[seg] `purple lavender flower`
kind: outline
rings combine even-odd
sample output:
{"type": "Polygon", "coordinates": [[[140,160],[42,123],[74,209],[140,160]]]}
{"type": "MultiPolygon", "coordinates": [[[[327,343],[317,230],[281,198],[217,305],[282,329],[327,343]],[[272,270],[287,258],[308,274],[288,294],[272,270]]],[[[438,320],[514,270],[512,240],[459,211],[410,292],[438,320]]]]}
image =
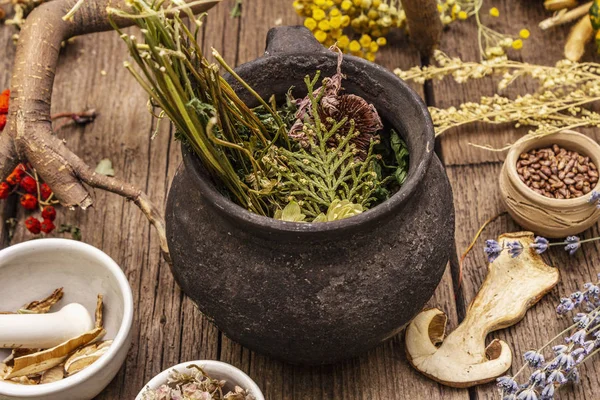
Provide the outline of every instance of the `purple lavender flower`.
{"type": "Polygon", "coordinates": [[[568,347],[565,345],[557,345],[552,348],[556,356],[557,355],[558,355],[567,351],[568,347]]]}
{"type": "Polygon", "coordinates": [[[535,368],[539,368],[543,366],[545,364],[545,360],[543,355],[542,354],[535,351],[528,351],[524,354],[524,358],[527,363],[531,366],[535,368]]]}
{"type": "Polygon", "coordinates": [[[541,254],[545,252],[548,248],[549,244],[549,242],[547,239],[543,237],[537,236],[534,241],[534,243],[530,244],[530,247],[535,249],[535,250],[537,254],[541,254]]]}
{"type": "Polygon", "coordinates": [[[554,393],[555,389],[554,384],[547,384],[542,391],[541,395],[542,400],[550,400],[554,398],[554,393]]]}
{"type": "Polygon", "coordinates": [[[598,297],[600,294],[600,287],[597,286],[590,282],[591,283],[588,283],[584,284],[584,288],[585,288],[589,298],[598,298],[598,297]]]}
{"type": "Polygon", "coordinates": [[[501,253],[504,249],[504,247],[500,245],[497,241],[493,240],[486,240],[486,246],[484,247],[484,251],[486,254],[489,262],[492,263],[499,257],[501,253]]]}
{"type": "Polygon", "coordinates": [[[572,335],[572,336],[565,339],[568,343],[571,342],[581,345],[583,345],[586,340],[587,332],[585,329],[580,329],[572,335]]]}
{"type": "Polygon", "coordinates": [[[570,311],[574,309],[575,305],[575,303],[569,298],[561,298],[560,303],[557,307],[556,312],[559,314],[565,314],[570,311]]]}
{"type": "Polygon", "coordinates": [[[591,194],[591,196],[589,200],[590,203],[596,203],[596,207],[599,208],[600,208],[600,193],[596,191],[592,191],[591,194]]]}
{"type": "Polygon", "coordinates": [[[583,293],[579,291],[575,292],[570,295],[570,298],[574,304],[576,306],[580,305],[584,299],[583,293]]]}
{"type": "Polygon", "coordinates": [[[518,241],[514,241],[512,242],[508,242],[506,246],[507,246],[509,253],[513,259],[517,257],[523,252],[523,248],[522,244],[518,241]]]}
{"type": "Polygon", "coordinates": [[[571,354],[571,355],[574,359],[574,364],[573,366],[581,363],[585,357],[586,355],[585,349],[582,347],[575,349],[571,354]]]}
{"type": "Polygon", "coordinates": [[[583,348],[586,355],[588,355],[593,351],[596,346],[595,341],[591,340],[585,341],[582,347],[583,348]]]}
{"type": "Polygon", "coordinates": [[[517,397],[518,400],[538,400],[538,394],[533,388],[529,388],[520,392],[517,397]]]}
{"type": "Polygon", "coordinates": [[[575,317],[573,317],[573,321],[578,324],[579,328],[584,328],[590,323],[590,319],[587,313],[577,313],[575,317]]]}
{"type": "Polygon", "coordinates": [[[580,382],[580,375],[577,368],[573,368],[569,373],[567,377],[567,379],[576,384],[580,382]]]}
{"type": "Polygon", "coordinates": [[[567,244],[565,247],[565,251],[567,251],[570,255],[574,255],[575,252],[579,249],[580,245],[580,241],[579,237],[575,236],[568,236],[565,241],[567,244]]]}
{"type": "Polygon", "coordinates": [[[549,375],[547,379],[547,383],[557,383],[560,385],[565,384],[567,381],[561,369],[556,369],[549,375]]]}
{"type": "Polygon", "coordinates": [[[538,369],[534,371],[530,377],[530,384],[534,386],[540,386],[540,387],[544,385],[546,381],[546,375],[545,371],[541,369],[538,369]]]}
{"type": "Polygon", "coordinates": [[[505,393],[512,394],[510,393],[515,393],[518,389],[518,385],[516,381],[510,376],[505,376],[497,378],[497,386],[505,393]]]}

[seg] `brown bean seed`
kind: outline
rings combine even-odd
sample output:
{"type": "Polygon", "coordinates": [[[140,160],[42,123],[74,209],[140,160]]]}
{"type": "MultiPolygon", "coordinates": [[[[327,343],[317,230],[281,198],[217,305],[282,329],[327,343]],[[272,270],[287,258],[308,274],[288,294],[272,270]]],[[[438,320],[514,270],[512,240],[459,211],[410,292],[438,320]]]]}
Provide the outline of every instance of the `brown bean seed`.
{"type": "Polygon", "coordinates": [[[588,186],[584,186],[582,189],[582,191],[584,194],[588,194],[591,190],[592,189],[588,186]]]}
{"type": "Polygon", "coordinates": [[[566,178],[562,181],[566,184],[569,185],[573,185],[575,182],[576,181],[570,178],[566,178]]]}
{"type": "Polygon", "coordinates": [[[558,178],[561,180],[563,180],[564,179],[566,174],[564,170],[563,170],[558,174],[558,178]]]}
{"type": "Polygon", "coordinates": [[[552,171],[546,166],[545,166],[541,168],[541,172],[545,173],[543,174],[547,176],[548,176],[552,175],[552,171]]]}
{"type": "Polygon", "coordinates": [[[579,181],[575,184],[575,188],[578,190],[582,190],[584,186],[583,183],[583,181],[579,181]]]}
{"type": "Polygon", "coordinates": [[[577,168],[578,172],[583,173],[587,172],[588,171],[588,167],[584,165],[578,165],[577,168]]]}

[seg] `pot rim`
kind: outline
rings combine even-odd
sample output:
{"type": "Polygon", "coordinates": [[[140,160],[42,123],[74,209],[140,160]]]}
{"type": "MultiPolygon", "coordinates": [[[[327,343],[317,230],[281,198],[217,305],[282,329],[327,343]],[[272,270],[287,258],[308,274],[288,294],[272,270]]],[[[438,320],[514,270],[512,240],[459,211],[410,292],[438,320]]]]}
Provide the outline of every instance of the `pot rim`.
{"type": "Polygon", "coordinates": [[[574,145],[577,147],[585,147],[584,155],[589,157],[598,168],[600,161],[600,145],[595,141],[586,135],[576,131],[570,130],[562,130],[562,131],[536,138],[525,136],[516,142],[511,148],[508,153],[504,164],[507,169],[507,173],[510,181],[512,181],[515,187],[524,197],[537,204],[553,209],[567,209],[584,205],[589,202],[593,191],[600,191],[600,179],[589,193],[577,198],[567,199],[554,199],[546,197],[534,191],[525,184],[519,177],[516,166],[519,155],[522,153],[538,147],[544,147],[549,139],[552,144],[556,143],[570,150],[569,145],[574,145]]]}
{"type": "MultiPolygon", "coordinates": [[[[410,163],[407,178],[402,187],[386,201],[358,215],[338,221],[320,223],[283,221],[253,213],[230,200],[218,191],[210,179],[203,175],[200,171],[204,169],[198,157],[185,146],[182,146],[183,158],[187,171],[193,171],[193,175],[199,183],[202,194],[214,206],[227,213],[229,218],[238,223],[260,229],[267,229],[272,232],[287,233],[324,233],[347,230],[379,221],[389,214],[402,208],[420,185],[430,165],[434,154],[435,140],[435,135],[433,123],[426,105],[419,95],[415,92],[402,80],[383,67],[351,55],[344,55],[342,67],[346,64],[353,64],[360,69],[372,69],[377,76],[379,81],[390,81],[396,84],[399,92],[408,97],[409,101],[414,103],[423,127],[421,132],[412,132],[412,134],[424,136],[425,149],[420,152],[411,149],[410,141],[404,138],[409,146],[409,157],[421,153],[421,157],[411,169],[410,163]]],[[[266,64],[281,58],[286,58],[292,56],[304,56],[310,59],[315,59],[315,53],[303,51],[298,52],[264,56],[254,60],[252,68],[264,68],[266,64]]],[[[337,61],[337,54],[326,52],[320,54],[337,61]]],[[[237,68],[236,71],[248,66],[244,64],[237,68]]],[[[394,126],[400,133],[404,130],[394,126]]]]}

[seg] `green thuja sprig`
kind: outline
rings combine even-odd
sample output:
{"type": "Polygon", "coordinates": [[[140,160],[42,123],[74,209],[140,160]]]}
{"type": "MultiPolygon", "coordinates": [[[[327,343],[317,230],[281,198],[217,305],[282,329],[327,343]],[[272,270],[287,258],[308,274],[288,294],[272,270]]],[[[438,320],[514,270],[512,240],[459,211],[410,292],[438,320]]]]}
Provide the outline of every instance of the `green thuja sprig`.
{"type": "Polygon", "coordinates": [[[377,189],[387,184],[391,177],[379,180],[374,166],[380,156],[374,153],[374,146],[379,143],[379,139],[372,139],[365,160],[358,158],[358,150],[352,140],[362,134],[355,128],[354,121],[345,117],[338,121],[327,117],[328,128],[319,117],[319,105],[325,91],[320,89],[315,96],[314,88],[320,77],[319,71],[311,81],[309,75],[305,79],[313,118],[307,118],[302,127],[308,142],[307,147],[291,151],[282,147],[273,148],[272,161],[278,165],[280,180],[278,191],[283,197],[282,202],[297,201],[306,215],[313,218],[327,211],[334,201],[346,200],[365,209],[378,198],[373,195],[377,189]],[[347,133],[340,132],[340,128],[347,125],[351,126],[347,133]]]}

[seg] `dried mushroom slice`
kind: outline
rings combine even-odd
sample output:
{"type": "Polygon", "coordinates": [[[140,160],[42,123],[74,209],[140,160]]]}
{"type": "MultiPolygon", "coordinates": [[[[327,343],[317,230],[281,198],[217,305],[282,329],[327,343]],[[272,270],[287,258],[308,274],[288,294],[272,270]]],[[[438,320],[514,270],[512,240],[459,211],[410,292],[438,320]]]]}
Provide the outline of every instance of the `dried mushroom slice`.
{"type": "Polygon", "coordinates": [[[69,357],[66,361],[64,367],[65,372],[69,376],[81,371],[89,366],[99,359],[102,355],[106,353],[113,341],[111,340],[88,345],[78,350],[69,357]]]}
{"type": "Polygon", "coordinates": [[[10,379],[16,377],[26,376],[42,372],[46,370],[54,367],[64,362],[68,355],[80,347],[94,342],[100,339],[107,332],[102,328],[95,328],[95,329],[63,343],[53,348],[14,359],[14,366],[8,375],[5,375],[4,379],[10,379]]]}
{"type": "Polygon", "coordinates": [[[95,314],[95,327],[98,328],[102,328],[103,326],[103,296],[102,294],[98,294],[97,300],[97,304],[95,314]]]}
{"type": "Polygon", "coordinates": [[[42,313],[48,313],[51,307],[57,303],[61,300],[64,294],[63,288],[57,288],[51,295],[44,299],[39,301],[34,301],[23,306],[19,312],[23,312],[42,313]]]}
{"type": "Polygon", "coordinates": [[[40,384],[45,384],[55,382],[64,379],[65,375],[64,369],[62,365],[58,365],[45,371],[42,375],[40,382],[40,384]]]}

